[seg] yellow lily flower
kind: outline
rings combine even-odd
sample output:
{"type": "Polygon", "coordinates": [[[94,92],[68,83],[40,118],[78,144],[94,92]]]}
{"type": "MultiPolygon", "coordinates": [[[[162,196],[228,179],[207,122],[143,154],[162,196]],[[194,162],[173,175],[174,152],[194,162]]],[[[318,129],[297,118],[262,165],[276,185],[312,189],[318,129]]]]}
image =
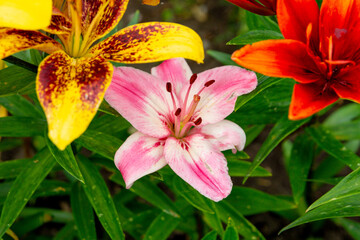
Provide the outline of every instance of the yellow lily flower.
{"type": "Polygon", "coordinates": [[[11,27],[20,29],[31,30],[46,28],[50,23],[52,12],[52,0],[33,0],[29,1],[19,0],[0,0],[0,27],[11,27]]]}
{"type": "Polygon", "coordinates": [[[160,2],[160,0],[143,0],[142,3],[146,5],[155,6],[159,4],[160,2]]]}
{"type": "Polygon", "coordinates": [[[125,63],[148,63],[178,57],[183,57],[199,62],[203,61],[204,55],[202,42],[199,36],[191,29],[175,23],[152,22],[133,25],[119,31],[104,41],[94,45],[94,42],[107,34],[118,24],[126,9],[129,0],[54,0],[51,24],[44,30],[52,34],[56,34],[61,43],[38,31],[28,31],[11,28],[0,28],[0,60],[16,52],[31,48],[41,50],[50,54],[39,65],[36,83],[36,89],[39,100],[43,108],[48,121],[49,137],[56,146],[62,150],[85,131],[95,114],[112,79],[113,67],[109,61],[125,63]]]}

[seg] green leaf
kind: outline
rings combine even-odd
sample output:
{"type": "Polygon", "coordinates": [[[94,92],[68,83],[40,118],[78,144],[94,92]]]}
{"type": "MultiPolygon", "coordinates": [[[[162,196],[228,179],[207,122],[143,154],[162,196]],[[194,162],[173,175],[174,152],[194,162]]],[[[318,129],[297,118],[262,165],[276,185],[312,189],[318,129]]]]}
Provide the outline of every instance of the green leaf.
{"type": "Polygon", "coordinates": [[[271,39],[282,39],[284,38],[282,34],[278,32],[270,30],[253,30],[241,35],[236,37],[228,42],[227,45],[242,45],[251,44],[259,41],[271,39]]]}
{"type": "Polygon", "coordinates": [[[354,121],[346,123],[342,123],[338,125],[334,126],[326,127],[331,133],[333,135],[339,140],[353,140],[360,139],[360,130],[359,132],[360,126],[360,120],[355,120],[357,121],[354,121]]]}
{"type": "Polygon", "coordinates": [[[72,187],[71,196],[70,196],[72,212],[74,217],[75,223],[77,227],[80,238],[84,240],[89,239],[97,239],[96,235],[96,231],[93,211],[90,203],[87,198],[81,185],[79,182],[75,182],[72,187]]]}
{"type": "Polygon", "coordinates": [[[123,222],[123,226],[124,230],[136,239],[142,239],[146,230],[147,230],[154,219],[159,215],[160,211],[161,210],[155,209],[150,209],[152,210],[148,210],[142,211],[137,214],[135,214],[126,221],[123,222]]]}
{"type": "Polygon", "coordinates": [[[43,135],[44,132],[46,128],[46,122],[45,120],[27,117],[17,117],[12,116],[8,117],[4,117],[0,118],[0,136],[9,137],[26,137],[30,136],[43,135]]]}
{"type": "Polygon", "coordinates": [[[40,184],[43,180],[48,174],[55,165],[56,161],[52,157],[49,151],[45,149],[41,151],[33,157],[32,162],[28,164],[26,169],[20,173],[12,185],[6,200],[3,207],[1,214],[0,225],[0,237],[2,237],[6,231],[12,224],[20,213],[35,191],[40,184]]]}
{"type": "Polygon", "coordinates": [[[213,229],[217,231],[217,233],[221,236],[223,236],[224,232],[223,226],[221,220],[219,210],[213,201],[212,203],[211,201],[211,209],[213,209],[214,213],[203,212],[204,217],[204,221],[213,229]]]}
{"type": "Polygon", "coordinates": [[[295,140],[293,146],[289,163],[289,167],[288,171],[289,175],[291,188],[293,193],[293,197],[296,204],[298,204],[300,199],[303,195],[305,190],[306,182],[307,177],[311,166],[312,161],[314,157],[314,143],[309,136],[303,134],[298,136],[295,140]]]}
{"type": "Polygon", "coordinates": [[[181,219],[168,214],[164,212],[161,212],[151,224],[149,228],[147,230],[144,237],[144,240],[166,240],[175,229],[180,222],[181,219]]]}
{"type": "Polygon", "coordinates": [[[278,24],[274,21],[272,20],[270,16],[263,16],[252,13],[248,11],[246,11],[246,21],[249,29],[252,30],[270,30],[280,32],[280,30],[278,24]]]}
{"type": "MultiPolygon", "coordinates": [[[[248,172],[251,166],[251,162],[244,161],[235,159],[234,158],[230,158],[227,156],[228,165],[229,171],[229,175],[235,177],[245,177],[248,172]]],[[[257,167],[256,167],[251,176],[254,177],[268,177],[273,175],[268,171],[260,166],[259,166],[257,167]]]]}
{"type": "Polygon", "coordinates": [[[218,235],[216,231],[214,230],[210,232],[205,235],[201,240],[215,240],[217,239],[217,235],[218,235]]]}
{"type": "Polygon", "coordinates": [[[88,130],[83,133],[75,142],[80,145],[107,158],[111,160],[113,160],[116,152],[123,142],[119,139],[111,135],[100,132],[93,130],[88,129],[88,130]]]}
{"type": "Polygon", "coordinates": [[[341,226],[352,236],[354,240],[360,240],[360,223],[349,219],[341,218],[335,218],[337,219],[332,219],[335,223],[341,226]]]}
{"type": "Polygon", "coordinates": [[[114,109],[104,100],[103,100],[99,108],[99,111],[112,115],[116,117],[116,116],[120,116],[120,114],[114,109]]]}
{"type": "Polygon", "coordinates": [[[86,158],[80,155],[79,156],[79,166],[83,175],[85,184],[83,186],[84,190],[99,219],[99,220],[106,231],[112,239],[125,239],[117,212],[109,191],[103,178],[95,166],[86,158]]]}
{"type": "Polygon", "coordinates": [[[138,23],[139,23],[140,17],[140,11],[138,10],[136,10],[129,22],[128,25],[129,26],[134,25],[138,23]]]}
{"type": "Polygon", "coordinates": [[[245,177],[244,181],[244,183],[247,179],[252,173],[265,159],[276,146],[286,137],[310,120],[310,118],[302,119],[304,120],[294,121],[288,120],[287,116],[285,116],[277,122],[270,132],[267,138],[260,148],[253,161],[250,169],[248,173],[245,177]]]}
{"type": "MultiPolygon", "coordinates": [[[[137,195],[149,202],[155,206],[161,209],[165,212],[175,217],[181,217],[177,209],[172,201],[157,185],[145,178],[137,180],[129,190],[133,192],[137,195]]],[[[119,184],[124,185],[124,183],[120,173],[116,173],[110,177],[110,181],[111,180],[119,184]]]]}
{"type": "Polygon", "coordinates": [[[34,73],[30,71],[20,67],[16,66],[10,66],[10,67],[0,70],[0,96],[7,96],[17,94],[22,94],[29,93],[30,88],[32,92],[35,91],[35,83],[36,73],[34,73]]]}
{"type": "Polygon", "coordinates": [[[314,221],[328,218],[343,217],[360,216],[360,204],[359,200],[360,194],[360,168],[359,168],[348,175],[334,187],[328,192],[310,206],[305,214],[281,230],[281,232],[296,226],[306,223],[314,221]]]}
{"type": "Polygon", "coordinates": [[[236,207],[238,211],[245,215],[251,215],[263,212],[270,211],[279,211],[293,209],[297,207],[291,202],[283,199],[252,188],[244,187],[234,186],[230,195],[226,199],[227,202],[236,207]]]}
{"type": "Polygon", "coordinates": [[[284,79],[280,78],[271,78],[263,75],[259,75],[261,76],[258,79],[258,84],[255,90],[248,94],[238,97],[237,102],[236,100],[235,111],[236,111],[260,93],[264,91],[266,89],[281,81],[284,81],[284,79]]]}
{"type": "Polygon", "coordinates": [[[52,239],[55,240],[72,240],[76,234],[77,233],[76,231],[75,224],[72,222],[68,223],[56,234],[56,236],[52,239]]]}
{"type": "Polygon", "coordinates": [[[46,213],[38,213],[36,214],[26,218],[23,218],[18,221],[12,226],[12,230],[17,233],[16,234],[16,235],[21,238],[23,236],[27,233],[34,230],[39,227],[46,223],[51,221],[52,220],[50,215],[46,213]]]}
{"type": "MultiPolygon", "coordinates": [[[[241,235],[246,239],[253,239],[266,240],[263,236],[254,225],[253,225],[236,209],[232,206],[225,200],[222,201],[217,203],[216,202],[216,206],[219,210],[219,213],[221,218],[224,222],[228,222],[229,216],[234,222],[238,232],[241,235]]],[[[237,206],[239,205],[238,203],[237,206]]]]}
{"type": "Polygon", "coordinates": [[[19,159],[15,160],[11,160],[2,162],[0,162],[0,179],[4,179],[13,178],[17,176],[24,170],[25,170],[32,161],[32,159],[19,159]]]}
{"type": "Polygon", "coordinates": [[[323,124],[323,126],[327,127],[331,127],[340,126],[345,123],[347,123],[351,121],[360,116],[360,105],[358,104],[353,103],[343,106],[334,112],[328,117],[326,119],[323,124]]]}
{"type": "Polygon", "coordinates": [[[355,169],[357,169],[360,165],[360,158],[354,153],[347,148],[332,135],[329,130],[326,129],[320,126],[316,127],[311,127],[306,129],[306,132],[310,134],[315,142],[325,151],[330,155],[339,160],[343,162],[347,165],[354,170],[355,169]]]}
{"type": "Polygon", "coordinates": [[[59,150],[50,140],[46,135],[45,137],[46,143],[50,151],[57,162],[69,173],[74,177],[80,181],[82,182],[84,181],[78,165],[70,145],[66,147],[67,148],[63,151],[59,150]]]}
{"type": "Polygon", "coordinates": [[[107,114],[103,114],[102,116],[95,118],[94,118],[89,127],[89,129],[96,131],[101,132],[112,135],[131,126],[130,123],[120,116],[115,116],[107,114]]]}
{"type": "Polygon", "coordinates": [[[224,234],[223,240],[239,240],[239,237],[234,223],[232,219],[230,217],[228,221],[227,227],[224,234]]]}
{"type": "Polygon", "coordinates": [[[23,97],[19,95],[11,95],[13,96],[1,97],[0,98],[0,104],[4,106],[12,115],[20,117],[26,117],[43,118],[43,116],[42,112],[26,99],[23,97]]]}
{"type": "Polygon", "coordinates": [[[214,58],[216,60],[220,62],[221,64],[226,65],[231,65],[238,66],[235,62],[231,60],[231,56],[230,54],[217,51],[213,50],[206,50],[207,54],[214,58]]]}
{"type": "Polygon", "coordinates": [[[180,178],[176,176],[175,176],[173,181],[173,185],[176,191],[189,203],[193,206],[201,211],[206,212],[213,214],[214,214],[214,209],[211,208],[211,201],[201,195],[198,191],[194,189],[180,178]]]}
{"type": "Polygon", "coordinates": [[[23,144],[23,140],[22,139],[14,138],[4,138],[6,139],[1,139],[0,144],[0,152],[2,152],[18,147],[23,144]]]}

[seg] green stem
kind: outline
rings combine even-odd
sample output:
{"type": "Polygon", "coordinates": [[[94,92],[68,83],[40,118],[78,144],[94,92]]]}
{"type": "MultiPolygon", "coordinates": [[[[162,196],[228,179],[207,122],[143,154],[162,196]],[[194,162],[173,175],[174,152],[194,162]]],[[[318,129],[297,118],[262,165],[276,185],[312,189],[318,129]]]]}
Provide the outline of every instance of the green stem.
{"type": "Polygon", "coordinates": [[[3,60],[10,63],[23,68],[33,72],[36,73],[37,73],[38,67],[35,65],[27,62],[18,58],[13,56],[10,56],[3,59],[3,60]]]}

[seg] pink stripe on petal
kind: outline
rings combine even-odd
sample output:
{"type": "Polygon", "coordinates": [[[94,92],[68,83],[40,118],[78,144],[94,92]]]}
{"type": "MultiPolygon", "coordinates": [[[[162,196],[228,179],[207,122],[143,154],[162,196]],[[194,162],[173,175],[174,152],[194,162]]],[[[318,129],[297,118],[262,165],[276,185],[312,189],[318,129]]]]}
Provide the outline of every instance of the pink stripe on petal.
{"type": "Polygon", "coordinates": [[[167,121],[171,111],[175,111],[173,107],[170,94],[166,90],[166,84],[155,77],[145,72],[129,67],[120,67],[114,69],[113,79],[105,95],[106,101],[114,108],[138,130],[153,137],[163,138],[169,135],[170,131],[167,124],[167,121]]]}
{"type": "Polygon", "coordinates": [[[146,175],[154,172],[160,169],[166,165],[166,162],[163,156],[163,146],[165,142],[158,139],[147,136],[139,132],[136,132],[129,137],[121,146],[118,150],[115,155],[115,165],[120,171],[123,177],[126,184],[126,188],[130,188],[135,181],[142,177],[146,175]]]}
{"type": "Polygon", "coordinates": [[[220,151],[224,151],[230,149],[242,151],[244,147],[246,142],[246,138],[245,133],[241,127],[236,124],[228,120],[224,120],[217,123],[213,124],[206,125],[198,128],[194,128],[190,134],[194,134],[199,133],[204,135],[206,139],[207,139],[215,146],[217,146],[220,151]]]}
{"type": "Polygon", "coordinates": [[[171,82],[175,90],[176,95],[180,97],[180,92],[185,85],[186,87],[189,83],[190,77],[192,76],[192,72],[185,59],[181,58],[174,58],[165,61],[158,66],[151,69],[151,74],[161,79],[165,82],[171,82]]]}
{"type": "MultiPolygon", "coordinates": [[[[257,85],[257,78],[255,73],[235,66],[224,66],[205,71],[199,74],[197,79],[194,84],[190,93],[191,98],[201,90],[205,83],[215,79],[215,82],[201,92],[200,97],[201,98],[194,115],[194,119],[201,117],[202,119],[202,125],[204,125],[217,122],[222,120],[230,114],[234,109],[237,96],[251,92],[257,85]]],[[[182,96],[184,97],[187,89],[183,89],[182,96]]]]}
{"type": "Polygon", "coordinates": [[[166,140],[164,151],[164,155],[167,162],[174,172],[198,191],[205,196],[215,201],[219,201],[226,197],[230,194],[232,187],[231,177],[228,174],[227,162],[223,154],[200,134],[195,135],[182,139],[178,139],[171,137],[166,140]]]}

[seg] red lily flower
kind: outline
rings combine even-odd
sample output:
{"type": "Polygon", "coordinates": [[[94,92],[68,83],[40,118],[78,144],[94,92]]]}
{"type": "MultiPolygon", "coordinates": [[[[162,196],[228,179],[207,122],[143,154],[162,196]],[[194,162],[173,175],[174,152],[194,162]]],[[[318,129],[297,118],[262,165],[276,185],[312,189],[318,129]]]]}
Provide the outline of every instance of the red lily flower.
{"type": "Polygon", "coordinates": [[[252,12],[256,14],[268,16],[269,15],[275,15],[276,13],[276,6],[277,0],[230,0],[226,0],[248,11],[252,12]]]}
{"type": "Polygon", "coordinates": [[[289,119],[295,120],[308,117],[333,103],[340,98],[348,99],[360,103],[360,82],[358,78],[360,71],[360,35],[358,31],[360,24],[359,14],[360,10],[360,1],[352,0],[324,0],[320,10],[315,0],[279,0],[277,10],[279,26],[286,40],[266,40],[249,45],[233,53],[232,59],[241,65],[266,75],[277,77],[288,77],[293,78],[299,83],[295,84],[289,111],[289,119]]]}

